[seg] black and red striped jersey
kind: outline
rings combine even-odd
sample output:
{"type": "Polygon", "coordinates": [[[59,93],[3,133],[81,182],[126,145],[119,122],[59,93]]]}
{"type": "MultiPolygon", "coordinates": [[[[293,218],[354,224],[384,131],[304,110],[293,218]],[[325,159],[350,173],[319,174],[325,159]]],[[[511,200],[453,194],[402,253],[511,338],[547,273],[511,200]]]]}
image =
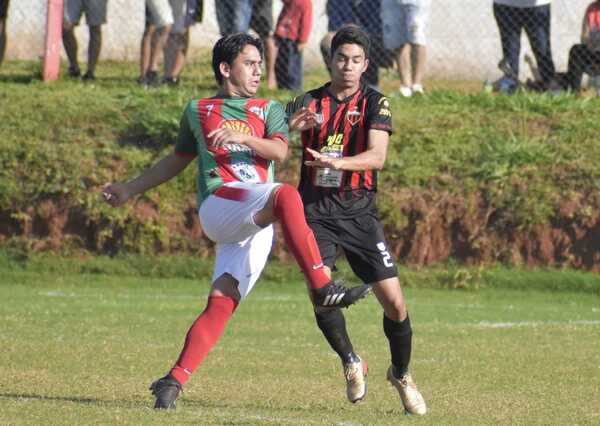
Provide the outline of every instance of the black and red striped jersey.
{"type": "Polygon", "coordinates": [[[363,84],[356,93],[340,101],[328,91],[329,83],[319,88],[308,92],[296,98],[287,105],[286,111],[289,116],[304,106],[319,115],[321,123],[313,128],[302,132],[301,137],[303,150],[300,183],[298,189],[302,196],[307,217],[355,217],[370,209],[375,209],[375,194],[377,190],[377,170],[349,171],[330,170],[304,166],[304,161],[311,158],[304,148],[308,147],[330,156],[354,156],[368,149],[368,133],[370,129],[382,130],[392,134],[392,119],[389,103],[384,95],[363,84]]]}

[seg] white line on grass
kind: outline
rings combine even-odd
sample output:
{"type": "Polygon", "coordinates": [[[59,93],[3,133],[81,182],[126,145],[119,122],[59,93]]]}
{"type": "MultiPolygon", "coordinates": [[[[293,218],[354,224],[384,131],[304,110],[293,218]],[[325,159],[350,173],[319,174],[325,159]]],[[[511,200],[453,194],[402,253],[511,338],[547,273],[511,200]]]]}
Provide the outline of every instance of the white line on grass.
{"type": "Polygon", "coordinates": [[[600,326],[600,320],[569,320],[565,321],[515,321],[503,322],[481,321],[471,325],[486,328],[506,328],[529,327],[533,327],[555,325],[575,325],[596,326],[600,326]]]}

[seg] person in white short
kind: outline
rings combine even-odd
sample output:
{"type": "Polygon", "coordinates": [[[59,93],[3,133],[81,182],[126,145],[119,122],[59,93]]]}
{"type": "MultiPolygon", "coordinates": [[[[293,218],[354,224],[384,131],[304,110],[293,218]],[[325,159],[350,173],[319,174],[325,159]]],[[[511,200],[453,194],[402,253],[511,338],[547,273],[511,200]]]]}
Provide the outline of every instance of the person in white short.
{"type": "Polygon", "coordinates": [[[325,271],[314,235],[306,223],[303,206],[299,193],[292,185],[274,183],[274,162],[284,160],[288,149],[288,126],[284,109],[279,102],[254,97],[258,89],[262,72],[263,45],[261,40],[244,33],[237,33],[222,38],[214,45],[212,65],[219,90],[215,97],[192,100],[185,109],[181,121],[179,135],[173,152],[129,182],[109,184],[102,189],[106,202],[119,207],[132,197],[165,182],[178,174],[196,158],[198,166],[198,197],[200,221],[207,236],[217,243],[217,255],[212,284],[206,307],[188,331],[183,350],[170,372],[152,384],[151,389],[156,399],[155,409],[172,409],[181,389],[218,340],[239,302],[248,295],[264,267],[271,248],[273,233],[272,222],[279,221],[286,243],[304,273],[314,305],[347,307],[366,295],[371,288],[365,284],[349,289],[333,282],[325,271]]]}
{"type": "Polygon", "coordinates": [[[382,0],[382,18],[384,47],[395,52],[396,60],[401,84],[398,93],[405,97],[423,93],[423,80],[425,71],[427,52],[426,46],[427,42],[426,33],[429,12],[430,0],[382,0]]]}
{"type": "Polygon", "coordinates": [[[95,70],[100,54],[102,41],[101,26],[106,23],[107,9],[107,0],[65,0],[64,7],[63,31],[62,33],[63,43],[69,62],[68,74],[72,77],[79,78],[81,73],[78,63],[78,44],[74,32],[74,28],[78,23],[83,13],[85,13],[86,22],[89,28],[88,59],[87,66],[87,70],[83,77],[84,80],[93,80],[95,77],[95,70]]]}
{"type": "Polygon", "coordinates": [[[145,5],[145,27],[141,42],[140,55],[140,75],[138,79],[138,83],[143,86],[154,86],[159,83],[158,72],[158,58],[165,46],[174,22],[174,15],[172,6],[173,0],[146,0],[145,5]]]}

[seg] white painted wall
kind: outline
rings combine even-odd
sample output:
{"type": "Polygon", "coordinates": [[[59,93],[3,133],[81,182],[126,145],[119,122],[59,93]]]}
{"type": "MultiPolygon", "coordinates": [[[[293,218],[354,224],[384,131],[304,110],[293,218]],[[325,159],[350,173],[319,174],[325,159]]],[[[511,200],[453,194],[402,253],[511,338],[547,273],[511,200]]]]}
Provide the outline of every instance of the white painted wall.
{"type": "MultiPolygon", "coordinates": [[[[495,66],[502,55],[498,32],[492,12],[492,0],[431,0],[432,5],[428,35],[430,44],[429,75],[456,79],[493,77],[500,75],[495,66]]],[[[144,0],[109,0],[108,22],[103,31],[103,47],[101,59],[137,61],[139,53],[139,45],[144,23],[144,0]]],[[[42,56],[45,31],[46,0],[11,0],[7,26],[8,36],[7,59],[34,59],[42,56]]],[[[552,6],[552,42],[555,62],[558,70],[565,70],[569,47],[578,41],[583,13],[590,0],[554,0],[552,6]]],[[[191,61],[204,49],[209,48],[219,38],[214,9],[214,1],[206,0],[205,22],[192,28],[191,61]]],[[[314,0],[315,23],[306,58],[307,66],[320,66],[319,41],[326,30],[325,0],[314,0]]],[[[86,26],[81,26],[76,30],[80,41],[80,53],[82,61],[86,57],[87,31],[86,26]]],[[[278,0],[274,0],[274,15],[278,14],[282,3],[278,0]]],[[[530,51],[528,44],[524,42],[523,54],[530,51]]]]}

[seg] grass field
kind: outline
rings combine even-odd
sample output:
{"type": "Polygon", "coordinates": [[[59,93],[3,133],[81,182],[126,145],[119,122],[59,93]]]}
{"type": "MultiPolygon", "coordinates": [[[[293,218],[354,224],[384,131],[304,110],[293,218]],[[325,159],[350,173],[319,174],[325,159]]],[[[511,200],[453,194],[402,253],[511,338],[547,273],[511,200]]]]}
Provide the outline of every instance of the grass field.
{"type": "MultiPolygon", "coordinates": [[[[373,296],[346,313],[356,350],[370,363],[369,394],[365,403],[355,406],[346,402],[341,367],[316,328],[297,267],[281,265],[270,265],[255,291],[240,306],[221,341],[187,385],[176,413],[153,412],[147,385],[167,371],[180,350],[186,330],[203,307],[208,287],[207,264],[187,259],[156,260],[143,258],[67,260],[49,257],[21,260],[3,252],[0,261],[0,424],[297,424],[356,425],[427,424],[600,424],[600,283],[597,275],[564,271],[521,271],[490,268],[479,275],[477,285],[451,290],[443,277],[456,279],[457,272],[446,268],[402,271],[414,286],[405,290],[414,328],[413,372],[431,410],[425,418],[405,417],[394,389],[383,379],[390,360],[381,327],[381,312],[373,296]],[[502,289],[501,280],[510,281],[513,289],[502,289]]],[[[478,275],[472,270],[458,268],[464,274],[478,275]]]]}

